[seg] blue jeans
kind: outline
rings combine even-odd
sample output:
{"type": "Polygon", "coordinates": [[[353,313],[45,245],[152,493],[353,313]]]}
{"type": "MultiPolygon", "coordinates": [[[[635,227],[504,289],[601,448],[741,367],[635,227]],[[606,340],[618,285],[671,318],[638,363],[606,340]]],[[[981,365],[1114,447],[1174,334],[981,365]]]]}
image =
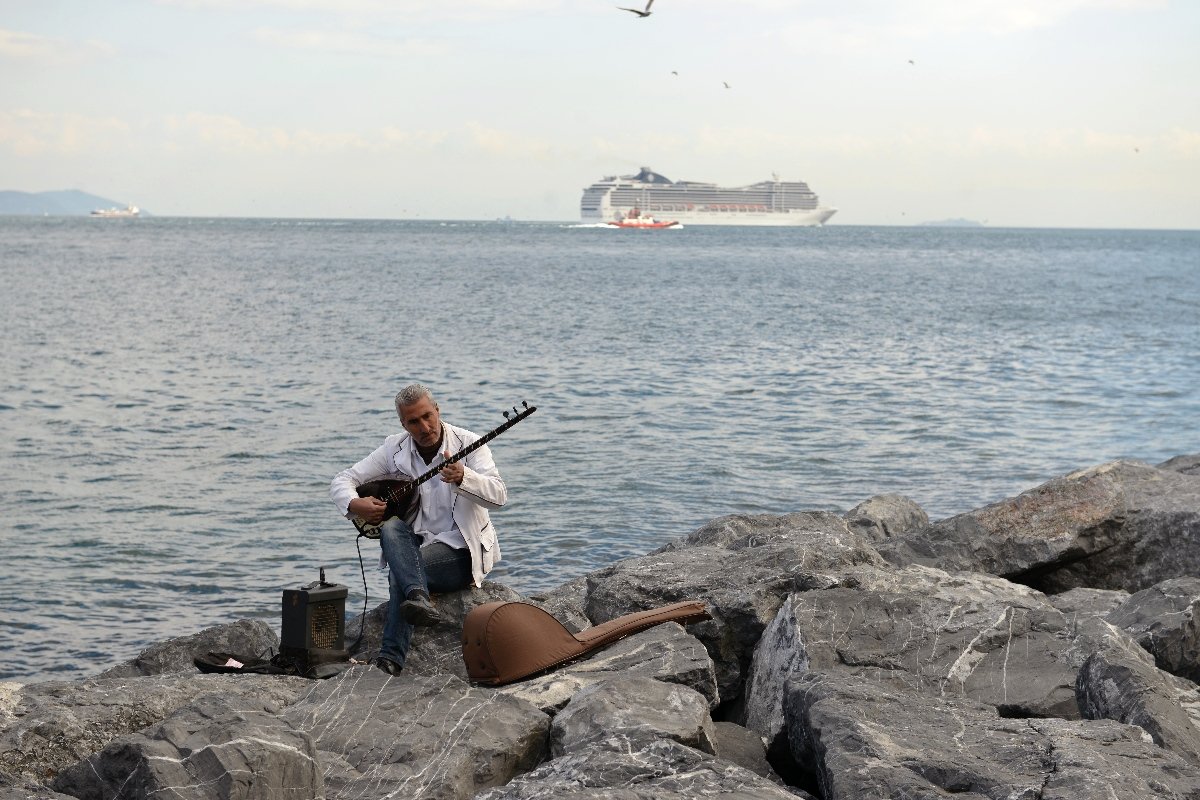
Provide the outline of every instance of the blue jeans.
{"type": "Polygon", "coordinates": [[[414,627],[400,616],[399,609],[411,590],[420,589],[432,593],[456,591],[467,587],[473,583],[470,549],[456,549],[438,541],[422,547],[421,537],[415,534],[409,524],[399,517],[392,517],[381,528],[380,542],[384,557],[389,567],[390,600],[379,654],[400,665],[404,664],[411,642],[414,627]]]}

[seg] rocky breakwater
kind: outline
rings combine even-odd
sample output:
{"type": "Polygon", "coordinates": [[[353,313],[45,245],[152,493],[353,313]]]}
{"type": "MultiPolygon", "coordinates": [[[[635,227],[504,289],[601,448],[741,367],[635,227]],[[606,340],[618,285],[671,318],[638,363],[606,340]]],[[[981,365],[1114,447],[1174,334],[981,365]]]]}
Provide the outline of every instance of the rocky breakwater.
{"type": "MultiPolygon", "coordinates": [[[[1073,473],[987,507],[932,524],[915,502],[895,495],[874,496],[844,515],[816,512],[719,518],[653,553],[596,571],[538,597],[523,598],[500,584],[435,598],[448,622],[418,632],[406,671],[398,678],[359,664],[325,680],[263,675],[201,675],[191,666],[193,653],[211,651],[258,653],[279,643],[263,622],[242,621],[162,643],[95,677],[81,681],[0,685],[0,798],[485,798],[489,800],[548,798],[883,798],[1200,799],[1200,631],[1200,456],[1160,463],[1116,462],[1073,473]],[[497,599],[538,603],[574,631],[678,600],[705,601],[713,619],[686,627],[662,623],[551,672],[503,687],[471,686],[460,656],[461,621],[472,607],[497,599]]],[[[383,606],[347,623],[365,660],[378,645],[383,606]]]]}

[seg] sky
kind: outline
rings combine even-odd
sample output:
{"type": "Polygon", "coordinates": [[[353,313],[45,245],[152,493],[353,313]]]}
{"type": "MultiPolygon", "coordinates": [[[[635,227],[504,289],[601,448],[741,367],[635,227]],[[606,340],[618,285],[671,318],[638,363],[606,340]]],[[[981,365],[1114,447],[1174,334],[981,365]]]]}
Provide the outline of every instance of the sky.
{"type": "Polygon", "coordinates": [[[997,226],[1200,229],[1200,3],[1195,0],[820,0],[657,0],[646,18],[598,0],[0,0],[0,190],[38,191],[79,189],[166,216],[576,220],[582,188],[604,176],[632,174],[645,165],[670,178],[740,186],[771,178],[805,181],[836,214],[829,224],[894,226],[961,217],[997,226]]]}

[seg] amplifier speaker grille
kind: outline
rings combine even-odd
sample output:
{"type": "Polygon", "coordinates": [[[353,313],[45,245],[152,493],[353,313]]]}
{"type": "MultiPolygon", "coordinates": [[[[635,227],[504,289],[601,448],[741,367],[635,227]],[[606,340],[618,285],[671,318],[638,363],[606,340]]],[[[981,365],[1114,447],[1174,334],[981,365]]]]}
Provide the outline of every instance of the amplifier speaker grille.
{"type": "Polygon", "coordinates": [[[295,655],[315,649],[328,650],[344,650],[346,586],[328,583],[322,580],[298,589],[284,589],[282,599],[281,652],[295,655]]]}

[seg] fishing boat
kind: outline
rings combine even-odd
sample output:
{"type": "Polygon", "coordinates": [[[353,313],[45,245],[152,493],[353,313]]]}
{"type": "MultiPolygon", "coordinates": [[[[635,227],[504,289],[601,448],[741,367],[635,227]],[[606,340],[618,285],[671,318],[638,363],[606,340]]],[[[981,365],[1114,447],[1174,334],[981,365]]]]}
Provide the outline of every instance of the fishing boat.
{"type": "Polygon", "coordinates": [[[638,208],[632,208],[624,215],[614,220],[607,221],[607,225],[619,228],[658,229],[680,226],[678,220],[665,221],[659,220],[650,215],[643,215],[638,208]]]}

